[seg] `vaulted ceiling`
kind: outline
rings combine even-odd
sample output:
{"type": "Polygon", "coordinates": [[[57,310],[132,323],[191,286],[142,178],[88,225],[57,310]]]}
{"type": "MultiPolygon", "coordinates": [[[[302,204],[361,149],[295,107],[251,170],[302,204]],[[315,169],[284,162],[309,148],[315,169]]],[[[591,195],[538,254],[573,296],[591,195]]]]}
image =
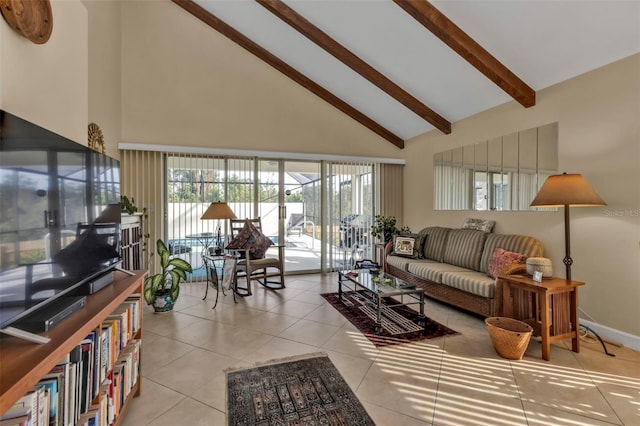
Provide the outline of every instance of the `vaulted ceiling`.
{"type": "Polygon", "coordinates": [[[405,140],[435,128],[446,134],[454,130],[456,121],[512,100],[527,108],[536,105],[535,92],[552,85],[640,51],[640,1],[514,1],[463,0],[453,1],[399,0],[254,0],[172,0],[178,5],[292,79],[401,149],[405,140]]]}

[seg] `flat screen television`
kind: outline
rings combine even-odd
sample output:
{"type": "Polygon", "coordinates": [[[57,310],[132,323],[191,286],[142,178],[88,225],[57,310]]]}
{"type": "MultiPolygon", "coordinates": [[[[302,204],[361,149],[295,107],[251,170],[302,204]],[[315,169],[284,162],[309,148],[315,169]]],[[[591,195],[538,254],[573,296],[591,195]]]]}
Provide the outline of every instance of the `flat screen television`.
{"type": "Polygon", "coordinates": [[[120,238],[120,176],[119,161],[4,111],[0,111],[0,329],[16,323],[44,307],[49,308],[64,296],[83,293],[90,282],[108,273],[121,262],[120,238]]]}

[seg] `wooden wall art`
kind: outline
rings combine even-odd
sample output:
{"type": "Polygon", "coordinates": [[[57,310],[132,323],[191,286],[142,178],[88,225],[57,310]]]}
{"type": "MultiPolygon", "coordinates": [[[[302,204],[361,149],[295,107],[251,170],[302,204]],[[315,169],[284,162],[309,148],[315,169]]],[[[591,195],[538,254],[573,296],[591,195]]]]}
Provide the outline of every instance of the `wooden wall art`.
{"type": "Polygon", "coordinates": [[[52,10],[50,0],[0,0],[0,11],[4,18],[11,28],[34,43],[39,44],[43,44],[47,42],[51,36],[53,25],[53,21],[52,10]]]}
{"type": "Polygon", "coordinates": [[[88,147],[100,153],[104,153],[104,140],[102,131],[96,123],[90,123],[88,126],[88,147]]]}

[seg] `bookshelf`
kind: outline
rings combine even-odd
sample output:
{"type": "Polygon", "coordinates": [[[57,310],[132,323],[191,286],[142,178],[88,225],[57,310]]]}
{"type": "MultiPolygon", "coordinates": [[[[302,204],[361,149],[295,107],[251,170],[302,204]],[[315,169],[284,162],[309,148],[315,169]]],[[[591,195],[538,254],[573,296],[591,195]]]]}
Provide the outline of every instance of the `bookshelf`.
{"type": "MultiPolygon", "coordinates": [[[[93,330],[101,324],[103,320],[115,310],[133,293],[142,293],[142,286],[146,271],[137,270],[133,277],[119,271],[114,271],[115,277],[113,282],[95,294],[87,296],[87,301],[84,307],[70,316],[44,335],[52,339],[48,344],[36,344],[12,336],[3,336],[0,340],[0,416],[8,411],[17,400],[28,391],[83,339],[93,330]]],[[[138,380],[131,391],[117,420],[122,419],[131,398],[140,394],[140,380],[138,380]]],[[[142,339],[142,325],[133,338],[142,339]]]]}

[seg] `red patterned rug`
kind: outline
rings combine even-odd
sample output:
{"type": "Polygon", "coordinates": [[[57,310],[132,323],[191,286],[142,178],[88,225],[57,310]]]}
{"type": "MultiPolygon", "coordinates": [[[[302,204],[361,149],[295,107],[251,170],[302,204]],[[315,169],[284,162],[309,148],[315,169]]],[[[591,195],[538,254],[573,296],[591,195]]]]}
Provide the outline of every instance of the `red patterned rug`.
{"type": "MultiPolygon", "coordinates": [[[[383,318],[383,331],[378,334],[375,330],[375,321],[371,316],[376,314],[365,301],[364,291],[351,292],[342,293],[343,301],[338,300],[338,292],[321,294],[324,298],[357,328],[377,347],[400,344],[458,334],[457,332],[425,316],[425,327],[417,327],[418,312],[408,307],[394,307],[386,309],[383,318]]],[[[383,303],[392,304],[393,298],[383,298],[383,303]]]]}

